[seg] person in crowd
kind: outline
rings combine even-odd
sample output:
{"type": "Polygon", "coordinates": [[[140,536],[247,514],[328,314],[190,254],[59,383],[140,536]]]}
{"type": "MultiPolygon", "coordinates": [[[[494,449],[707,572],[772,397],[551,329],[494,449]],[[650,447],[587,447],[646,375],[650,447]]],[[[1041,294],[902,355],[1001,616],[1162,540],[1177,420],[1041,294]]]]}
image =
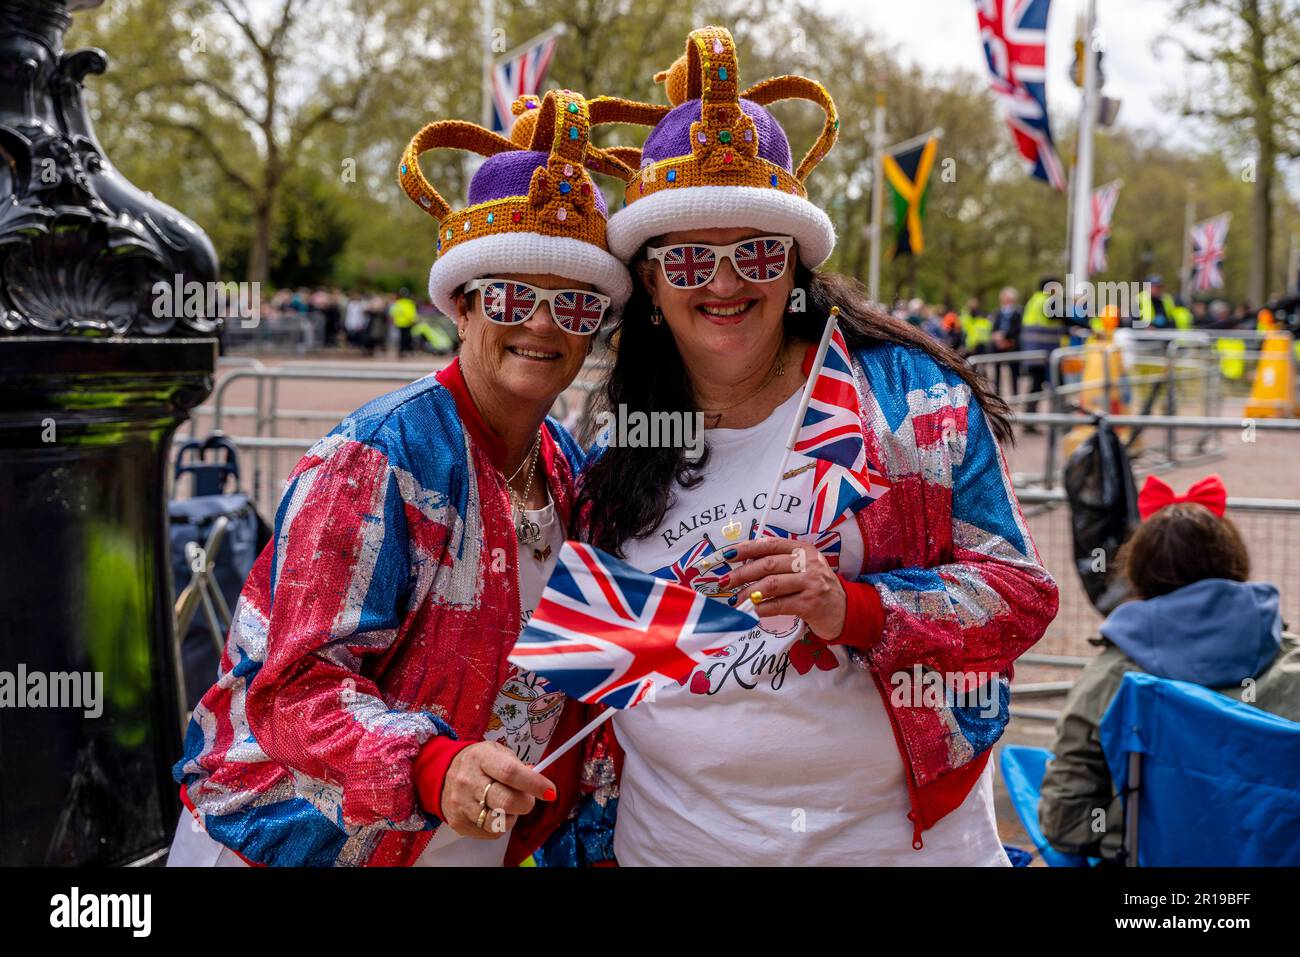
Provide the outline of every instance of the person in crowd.
{"type": "MultiPolygon", "coordinates": [[[[1022,313],[1019,307],[1019,293],[1014,287],[1006,286],[999,292],[999,307],[992,318],[992,330],[991,335],[993,350],[998,353],[1007,353],[1019,351],[1022,313]]],[[[1017,395],[1019,386],[1020,365],[1018,361],[1011,360],[997,363],[994,384],[995,391],[1004,396],[1017,395]],[[1005,390],[1002,384],[1004,377],[1008,381],[1005,390]]]]}
{"type": "Polygon", "coordinates": [[[353,290],[347,297],[343,322],[344,334],[347,341],[354,346],[364,349],[369,325],[369,319],[366,308],[366,296],[363,290],[353,290]]]}
{"type": "Polygon", "coordinates": [[[413,353],[413,345],[412,330],[418,318],[418,309],[407,288],[403,287],[389,309],[389,315],[399,335],[398,356],[403,358],[413,353]]]}
{"type": "MultiPolygon", "coordinates": [[[[980,300],[976,297],[971,297],[959,315],[961,338],[955,345],[967,356],[985,355],[994,351],[993,340],[993,321],[980,307],[980,300]]],[[[981,371],[988,375],[988,369],[981,367],[981,371]]]]}
{"type": "Polygon", "coordinates": [[[913,298],[907,304],[906,321],[911,325],[917,328],[924,328],[927,317],[927,309],[924,300],[920,298],[913,298]]]}
{"type": "Polygon", "coordinates": [[[942,342],[959,354],[965,355],[967,335],[959,314],[945,305],[941,305],[936,308],[936,313],[939,317],[940,331],[939,337],[942,342]]]}
{"type": "Polygon", "coordinates": [[[1133,670],[1198,684],[1293,721],[1300,721],[1300,636],[1284,631],[1277,586],[1250,580],[1250,557],[1237,527],[1225,516],[1226,490],[1217,475],[1198,482],[1179,497],[1162,480],[1150,475],[1139,497],[1140,524],[1117,558],[1134,599],[1118,606],[1101,626],[1100,650],[1075,682],[1057,724],[1054,754],[1042,782],[1038,820],[1051,845],[1068,853],[1114,860],[1122,845],[1122,812],[1100,744],[1099,725],[1125,674],[1133,670]]]}
{"type": "Polygon", "coordinates": [[[324,349],[332,349],[337,347],[342,311],[339,291],[320,287],[313,292],[310,300],[311,308],[322,317],[322,340],[324,349]]]}
{"type": "MultiPolygon", "coordinates": [[[[1066,333],[1066,311],[1073,308],[1065,303],[1063,288],[1059,278],[1047,276],[1040,279],[1038,291],[1029,298],[1023,313],[1020,335],[1020,344],[1023,351],[1046,353],[1045,357],[1024,359],[1021,364],[1029,380],[1027,393],[1036,394],[1042,392],[1049,380],[1051,353],[1064,345],[1066,333]]],[[[1026,403],[1026,411],[1032,413],[1038,410],[1038,398],[1026,403]]],[[[1040,431],[1035,424],[1025,426],[1025,433],[1035,434],[1040,431]]]]}
{"type": "Polygon", "coordinates": [[[1192,323],[1190,310],[1178,304],[1173,296],[1165,291],[1162,276],[1154,274],[1147,277],[1145,283],[1146,287],[1138,296],[1138,318],[1141,325],[1156,329],[1189,329],[1192,323]]]}
{"type": "Polygon", "coordinates": [[[636,414],[698,413],[706,431],[706,454],[693,463],[682,446],[645,448],[608,441],[584,474],[578,507],[584,539],[647,572],[680,581],[729,604],[750,600],[760,621],[747,635],[647,705],[618,712],[592,742],[585,763],[592,798],[568,827],[567,854],[630,865],[923,864],[1007,865],[993,813],[990,751],[1006,724],[1010,662],[1037,641],[1057,609],[1057,587],[1041,564],[1011,490],[997,439],[1010,436],[1006,407],[961,357],[922,330],[880,312],[853,279],[815,270],[832,252],[835,232],[826,213],[807,199],[804,180],[835,140],[835,108],[822,86],[791,76],[780,91],[816,101],[828,114],[820,138],[796,169],[785,132],[765,106],[774,96],[743,97],[732,36],[719,26],[695,30],[665,80],[670,102],[644,143],[642,169],[610,223],[611,250],[632,264],[634,287],[603,393],[605,406],[636,414]],[[837,309],[852,403],[861,413],[864,465],[880,486],[852,509],[813,513],[814,461],[793,457],[762,529],[757,526],[832,306],[837,309]],[[945,677],[969,671],[960,700],[930,705],[897,689],[923,668],[945,677]],[[701,548],[722,565],[682,568],[701,548]]]}
{"type": "Polygon", "coordinates": [[[511,130],[514,149],[502,149],[501,138],[457,120],[431,124],[417,133],[400,161],[400,182],[413,201],[440,222],[439,254],[429,276],[430,299],[457,324],[462,350],[450,366],[356,410],[310,450],[290,475],[269,542],[239,597],[218,680],[195,709],[175,773],[185,807],[168,862],[173,865],[503,865],[527,858],[577,795],[578,749],[541,775],[532,768],[552,744],[567,741],[585,724],[585,712],[537,675],[514,668],[507,657],[537,603],[565,538],[583,453],[547,410],[580,370],[604,316],[621,308],[631,291],[626,267],[606,250],[604,202],[587,169],[629,176],[631,169],[587,144],[588,106],[580,94],[554,90],[511,130]],[[471,180],[468,207],[454,213],[419,170],[419,154],[440,147],[490,152],[471,180]],[[566,215],[540,222],[508,213],[545,208],[566,215]]]}
{"type": "Polygon", "coordinates": [[[363,340],[363,348],[368,357],[373,357],[377,350],[386,351],[389,305],[388,299],[382,292],[374,291],[366,302],[367,327],[363,340]]]}

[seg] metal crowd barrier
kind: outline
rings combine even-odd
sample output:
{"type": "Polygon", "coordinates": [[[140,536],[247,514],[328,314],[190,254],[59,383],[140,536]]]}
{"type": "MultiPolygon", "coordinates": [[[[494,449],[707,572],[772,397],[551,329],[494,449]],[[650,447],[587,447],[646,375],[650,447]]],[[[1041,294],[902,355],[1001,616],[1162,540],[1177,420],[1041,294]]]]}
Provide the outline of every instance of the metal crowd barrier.
{"type": "MultiPolygon", "coordinates": [[[[1017,370],[1026,362],[1047,362],[1048,369],[1042,390],[1019,394],[1019,381],[1014,383],[1017,395],[1003,395],[1020,425],[1048,425],[1042,472],[1017,478],[1049,488],[1056,487],[1060,465],[1062,430],[1087,422],[1044,417],[1082,410],[1109,412],[1125,400],[1142,413],[1111,418],[1115,424],[1163,429],[1164,443],[1144,446],[1148,469],[1174,468],[1221,457],[1220,425],[1206,423],[1224,416],[1224,380],[1221,370],[1225,361],[1240,362],[1242,386],[1251,379],[1244,371],[1261,357],[1278,358],[1256,346],[1272,334],[1246,330],[1127,330],[1118,330],[1114,342],[1064,347],[1054,350],[983,354],[967,358],[973,367],[990,376],[996,387],[1002,383],[999,367],[1009,363],[1017,370]],[[1100,356],[1101,378],[1082,379],[1080,374],[1066,375],[1066,367],[1100,356]],[[1229,354],[1220,354],[1216,343],[1226,339],[1241,341],[1244,347],[1229,354]],[[1120,375],[1113,374],[1114,357],[1137,368],[1120,375]],[[1045,401],[1048,413],[1036,412],[1039,401],[1045,401]],[[1022,411],[1028,405],[1036,411],[1022,411]]],[[[1296,355],[1293,347],[1285,353],[1296,382],[1296,355]]],[[[1270,419],[1254,418],[1255,428],[1265,428],[1270,419]]]]}

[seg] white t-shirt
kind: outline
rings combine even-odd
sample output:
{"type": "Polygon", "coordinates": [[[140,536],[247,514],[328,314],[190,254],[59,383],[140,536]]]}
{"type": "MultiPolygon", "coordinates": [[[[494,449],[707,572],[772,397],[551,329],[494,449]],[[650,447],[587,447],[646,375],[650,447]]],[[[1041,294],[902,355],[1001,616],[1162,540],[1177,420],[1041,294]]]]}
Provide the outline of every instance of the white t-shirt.
{"type": "MultiPolygon", "coordinates": [[[[499,692],[484,737],[484,741],[497,741],[511,748],[523,763],[534,764],[540,761],[564,707],[564,694],[535,674],[515,668],[499,692]]],[[[522,624],[526,626],[539,602],[564,541],[564,528],[556,518],[553,501],[542,509],[526,511],[528,519],[538,524],[542,536],[539,542],[519,547],[519,577],[522,624]]],[[[509,831],[492,841],[459,837],[450,827],[441,826],[414,866],[502,866],[509,837],[509,831]]]]}
{"type": "MultiPolygon", "coordinates": [[[[773,618],[693,673],[686,684],[659,690],[656,700],[617,714],[612,723],[625,755],[613,849],[620,865],[1009,865],[997,834],[993,805],[991,769],[987,768],[963,804],[923,834],[923,849],[915,851],[905,771],[885,705],[870,673],[849,661],[843,648],[808,638],[800,618],[773,618]]],[[[706,435],[711,452],[702,482],[691,489],[676,488],[676,501],[652,536],[624,545],[631,565],[669,578],[690,556],[746,538],[761,513],[799,402],[798,390],[763,423],[744,430],[712,429],[706,435]]],[[[811,458],[793,454],[767,526],[802,535],[807,527],[812,485],[811,458]]],[[[845,578],[857,577],[863,565],[863,545],[857,525],[849,520],[819,539],[818,547],[845,578]]],[[[717,595],[716,571],[689,580],[697,590],[717,595]]]]}

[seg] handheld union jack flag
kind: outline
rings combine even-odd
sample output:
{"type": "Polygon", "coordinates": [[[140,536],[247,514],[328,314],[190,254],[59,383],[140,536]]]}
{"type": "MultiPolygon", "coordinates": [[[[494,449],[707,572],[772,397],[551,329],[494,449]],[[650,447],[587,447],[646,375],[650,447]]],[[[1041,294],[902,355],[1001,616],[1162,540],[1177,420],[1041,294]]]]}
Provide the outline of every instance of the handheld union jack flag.
{"type": "Polygon", "coordinates": [[[1045,97],[1046,69],[1046,31],[1051,0],[975,0],[980,33],[988,68],[990,84],[1001,105],[1026,168],[1032,176],[1045,181],[1058,190],[1065,190],[1065,176],[1053,142],[1045,97]]]}
{"type": "Polygon", "coordinates": [[[822,368],[812,385],[807,408],[792,449],[808,457],[832,462],[846,468],[861,467],[864,451],[864,442],[857,391],[853,379],[849,349],[838,326],[833,332],[822,368]]]}
{"type": "Polygon", "coordinates": [[[813,498],[807,534],[824,533],[838,525],[850,515],[869,505],[890,489],[891,485],[885,477],[865,462],[860,469],[848,469],[830,462],[817,461],[814,473],[813,498]]]}
{"type": "Polygon", "coordinates": [[[849,349],[837,325],[831,336],[822,367],[812,383],[807,410],[794,442],[793,450],[816,460],[808,534],[824,532],[838,524],[848,515],[871,503],[890,487],[886,479],[870,467],[866,453],[857,389],[854,383],[849,349]]]}
{"type": "Polygon", "coordinates": [[[1222,261],[1226,251],[1226,238],[1230,221],[1230,214],[1224,214],[1194,225],[1191,229],[1190,236],[1192,247],[1192,285],[1197,293],[1223,287],[1222,261]]]}
{"type": "Polygon", "coordinates": [[[712,600],[682,585],[646,574],[592,546],[566,540],[538,606],[509,657],[516,666],[536,673],[578,700],[621,708],[632,707],[652,697],[654,687],[684,680],[703,661],[749,633],[758,623],[757,617],[712,600]]]}

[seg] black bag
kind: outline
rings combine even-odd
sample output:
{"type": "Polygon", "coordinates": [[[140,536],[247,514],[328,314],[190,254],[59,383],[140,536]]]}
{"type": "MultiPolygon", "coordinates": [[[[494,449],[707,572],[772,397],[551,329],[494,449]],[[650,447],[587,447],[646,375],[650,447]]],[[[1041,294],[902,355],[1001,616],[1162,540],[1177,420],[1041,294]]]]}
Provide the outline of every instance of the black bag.
{"type": "Polygon", "coordinates": [[[1116,554],[1138,523],[1137,492],[1128,455],[1124,445],[1104,417],[1096,417],[1096,430],[1073,453],[1065,466],[1064,483],[1070,508],[1074,558],[1077,572],[1091,603],[1101,614],[1107,614],[1129,595],[1126,584],[1116,573],[1116,554]]]}
{"type": "MultiPolygon", "coordinates": [[[[231,612],[256,559],[272,535],[246,493],[222,491],[231,478],[238,487],[237,451],[229,440],[215,434],[203,442],[189,441],[178,447],[175,468],[177,482],[186,473],[193,474],[195,497],[169,501],[170,541],[173,570],[173,602],[194,576],[186,546],[190,541],[204,546],[218,517],[226,516],[228,523],[221,546],[214,557],[213,576],[231,612]],[[226,452],[225,460],[215,463],[203,460],[204,453],[216,449],[226,452]],[[198,452],[197,459],[186,460],[186,453],[198,452]]],[[[195,613],[180,641],[188,707],[192,710],[217,677],[219,656],[207,616],[201,608],[195,613]]]]}

